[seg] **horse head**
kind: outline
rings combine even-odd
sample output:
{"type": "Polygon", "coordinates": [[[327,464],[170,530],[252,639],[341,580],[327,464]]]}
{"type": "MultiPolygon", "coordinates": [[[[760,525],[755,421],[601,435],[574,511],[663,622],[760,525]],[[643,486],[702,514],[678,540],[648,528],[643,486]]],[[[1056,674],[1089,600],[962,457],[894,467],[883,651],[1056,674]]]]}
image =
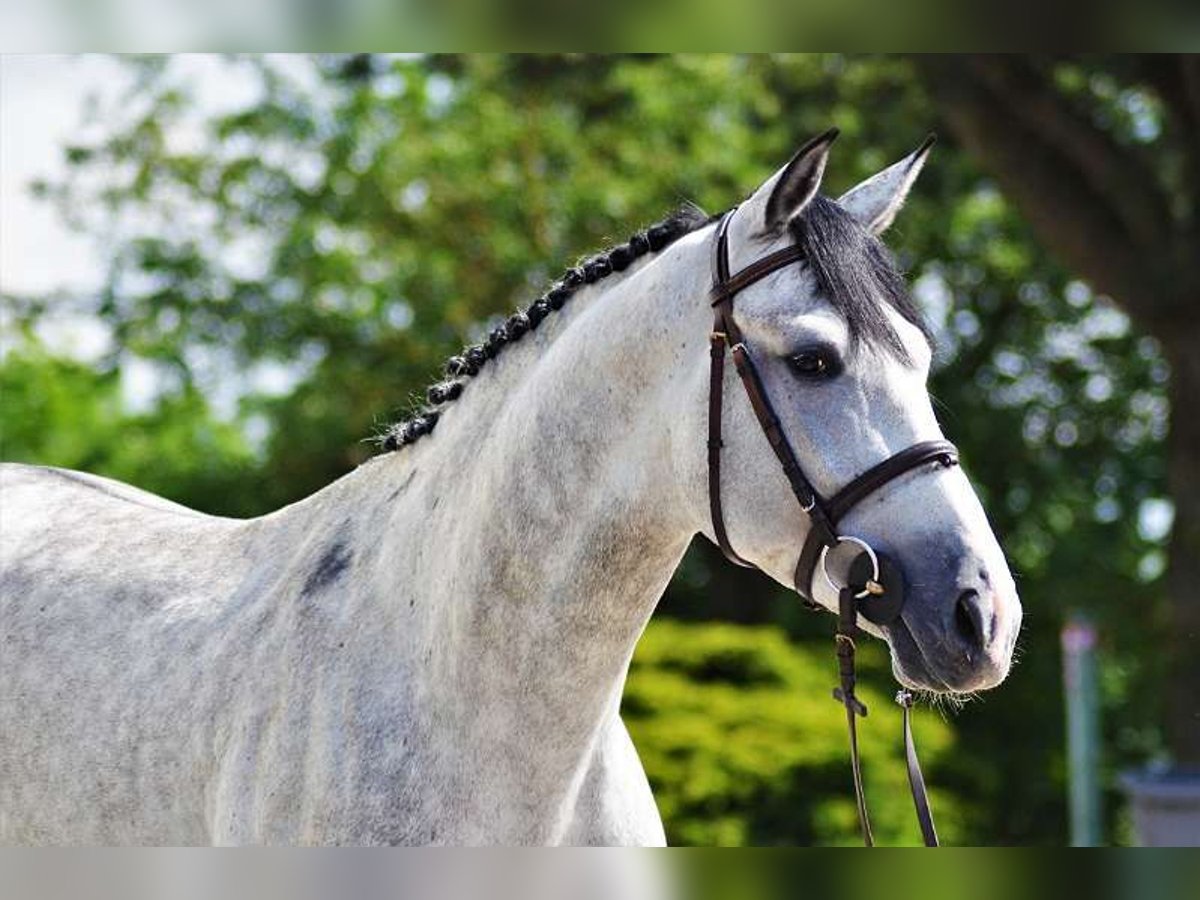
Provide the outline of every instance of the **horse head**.
{"type": "Polygon", "coordinates": [[[834,200],[818,193],[834,131],[810,142],[719,224],[716,240],[714,357],[730,345],[746,390],[737,390],[735,377],[715,366],[711,387],[723,428],[709,432],[709,445],[725,443],[726,472],[711,483],[714,536],[732,558],[752,564],[824,606],[837,609],[840,589],[856,578],[864,584],[861,625],[890,644],[895,676],[908,687],[958,694],[995,686],[1008,675],[1022,610],[1005,558],[975,492],[939,428],[927,386],[933,354],[932,337],[910,296],[896,262],[879,238],[899,212],[933,141],[834,200]],[[869,615],[873,591],[889,604],[887,615],[869,615]]]}

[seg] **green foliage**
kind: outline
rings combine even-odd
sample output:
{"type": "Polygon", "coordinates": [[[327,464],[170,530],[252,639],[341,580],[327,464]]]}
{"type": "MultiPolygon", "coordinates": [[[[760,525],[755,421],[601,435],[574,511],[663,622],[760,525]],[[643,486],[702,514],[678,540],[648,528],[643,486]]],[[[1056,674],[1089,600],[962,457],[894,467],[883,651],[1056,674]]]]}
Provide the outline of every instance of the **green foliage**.
{"type": "MultiPolygon", "coordinates": [[[[624,696],[623,715],[646,768],[672,844],[739,846],[744,845],[857,843],[857,821],[850,778],[844,711],[830,693],[837,676],[832,647],[825,654],[799,650],[779,628],[657,621],[650,624],[636,652],[624,696]]],[[[873,826],[881,842],[919,843],[900,746],[900,713],[886,693],[871,686],[882,678],[870,678],[859,694],[871,712],[863,727],[861,748],[873,826]]],[[[917,714],[915,726],[926,766],[934,770],[953,748],[953,735],[948,725],[930,714],[917,714]]],[[[954,798],[935,791],[934,800],[944,836],[952,841],[960,834],[961,810],[954,798]]],[[[882,656],[877,647],[867,651],[864,670],[878,669],[882,656]]]]}
{"type": "MultiPolygon", "coordinates": [[[[333,481],[371,452],[361,440],[419,396],[444,357],[529,298],[576,257],[692,198],[713,211],[729,205],[819,130],[841,127],[826,186],[835,194],[913,148],[940,115],[904,58],[827,55],[687,57],[496,56],[224,61],[250,98],[234,107],[196,99],[204,84],[177,61],[134,59],[131,95],[100,113],[65,154],[68,178],[38,187],[77,226],[106,242],[113,262],[96,296],[7,298],[12,321],[29,333],[62,319],[86,317],[111,335],[109,352],[88,365],[24,343],[1,363],[0,425],[6,458],[74,466],[115,476],[208,511],[247,514],[273,509],[333,481]],[[123,409],[119,383],[136,363],[164,373],[148,411],[123,409]]],[[[933,777],[964,841],[1061,842],[1064,827],[1057,631],[1065,606],[1088,607],[1106,633],[1104,687],[1111,766],[1140,761],[1159,747],[1155,615],[1161,603],[1162,533],[1143,513],[1162,507],[1166,367],[1156,344],[1047,256],[1009,202],[959,148],[942,144],[890,237],[939,336],[940,352],[933,385],[948,436],[957,443],[1014,565],[1026,610],[1021,662],[1006,686],[932,731],[931,750],[955,740],[933,777]]],[[[788,592],[696,545],[662,603],[660,617],[772,623],[819,656],[799,655],[776,631],[688,630],[663,620],[649,631],[630,685],[629,709],[675,839],[708,842],[842,840],[852,836],[839,711],[827,697],[828,618],[804,615],[788,592]]],[[[1058,78],[1116,138],[1156,155],[1155,106],[1114,61],[1087,56],[1062,67],[1058,78]]],[[[870,751],[882,832],[902,837],[891,755],[870,751]]]]}
{"type": "Polygon", "coordinates": [[[117,372],[99,372],[79,362],[51,355],[34,342],[8,351],[0,362],[0,395],[3,399],[3,415],[0,421],[0,456],[7,460],[29,461],[107,475],[215,514],[244,515],[255,486],[249,476],[253,457],[239,427],[215,420],[205,399],[194,390],[169,395],[149,413],[133,414],[124,410],[117,372]]]}

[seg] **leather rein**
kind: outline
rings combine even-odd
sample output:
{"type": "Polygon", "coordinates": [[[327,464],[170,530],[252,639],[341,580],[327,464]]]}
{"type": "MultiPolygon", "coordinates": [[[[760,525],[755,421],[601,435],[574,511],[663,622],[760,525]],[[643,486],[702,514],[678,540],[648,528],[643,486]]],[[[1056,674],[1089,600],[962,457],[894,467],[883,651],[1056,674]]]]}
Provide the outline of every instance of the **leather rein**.
{"type": "MultiPolygon", "coordinates": [[[[864,472],[829,498],[823,497],[806,476],[770,402],[752,356],[733,315],[733,299],[741,291],[785,266],[806,261],[801,246],[792,245],[763,256],[732,275],[729,270],[728,231],[737,206],[724,214],[717,225],[713,284],[710,297],[715,319],[710,336],[710,377],[708,455],[710,510],[715,540],[726,557],[741,567],[756,567],[732,549],[721,505],[721,433],[725,357],[728,350],[757,419],[783,469],[795,498],[810,520],[810,528],[801,549],[794,576],[795,588],[807,605],[818,609],[811,584],[818,566],[839,597],[836,642],[840,682],[833,695],[845,707],[856,803],[864,844],[874,845],[864,794],[855,719],[868,713],[864,704],[856,698],[854,656],[858,614],[881,627],[898,621],[904,602],[904,580],[899,565],[861,539],[837,533],[838,521],[868,496],[908,472],[932,464],[950,468],[958,463],[958,450],[946,440],[923,441],[910,446],[864,472]],[[828,571],[825,555],[843,542],[853,544],[861,551],[852,563],[845,584],[838,585],[828,571]]],[[[911,732],[911,693],[901,689],[896,698],[903,711],[903,737],[910,787],[925,846],[938,846],[938,838],[911,732]]]]}

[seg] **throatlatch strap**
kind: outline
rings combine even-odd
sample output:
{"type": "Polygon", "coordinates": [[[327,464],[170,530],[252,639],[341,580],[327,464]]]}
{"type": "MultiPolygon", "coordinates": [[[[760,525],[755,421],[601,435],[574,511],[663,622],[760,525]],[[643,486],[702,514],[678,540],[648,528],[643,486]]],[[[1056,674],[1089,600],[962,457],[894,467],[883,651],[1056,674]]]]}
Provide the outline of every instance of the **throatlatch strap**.
{"type": "Polygon", "coordinates": [[[754,568],[753,564],[744,559],[733,549],[726,530],[721,499],[721,487],[722,411],[725,347],[726,335],[720,330],[721,318],[719,314],[713,331],[710,335],[710,381],[708,421],[708,470],[710,513],[715,539],[723,554],[732,562],[743,567],[754,568]]]}
{"type": "Polygon", "coordinates": [[[715,322],[710,337],[710,383],[708,455],[709,465],[710,512],[716,541],[728,559],[746,567],[754,567],[733,550],[726,531],[720,498],[719,462],[721,445],[720,424],[722,405],[724,365],[724,347],[729,346],[739,376],[756,417],[783,469],[793,493],[811,521],[810,540],[816,535],[828,545],[836,544],[836,535],[819,494],[806,477],[773,409],[733,316],[733,298],[738,292],[780,268],[804,258],[798,246],[793,245],[759,259],[731,276],[729,271],[728,248],[728,230],[733,214],[732,210],[723,216],[717,227],[714,261],[714,281],[711,296],[715,322]]]}
{"type": "MultiPolygon", "coordinates": [[[[711,520],[716,541],[724,556],[737,565],[748,568],[756,568],[753,564],[741,557],[733,548],[726,529],[721,498],[721,468],[724,364],[726,349],[731,342],[741,340],[732,316],[732,295],[727,295],[714,301],[714,320],[710,336],[710,380],[708,420],[708,479],[711,520]]],[[[720,221],[717,228],[717,251],[714,255],[713,284],[718,286],[728,282],[727,230],[732,214],[731,210],[720,221]]]]}

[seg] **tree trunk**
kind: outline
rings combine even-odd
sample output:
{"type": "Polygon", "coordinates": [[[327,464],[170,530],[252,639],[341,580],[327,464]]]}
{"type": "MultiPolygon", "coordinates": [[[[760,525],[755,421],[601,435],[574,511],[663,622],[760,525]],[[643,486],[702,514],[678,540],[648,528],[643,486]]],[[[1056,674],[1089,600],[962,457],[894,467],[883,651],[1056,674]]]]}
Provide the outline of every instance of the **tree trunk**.
{"type": "MultiPolygon", "coordinates": [[[[1175,512],[1167,575],[1165,723],[1168,746],[1177,765],[1200,767],[1200,320],[1200,260],[1194,221],[1175,215],[1140,156],[1097,127],[1057,93],[1047,75],[1020,57],[919,57],[915,63],[948,126],[965,148],[994,175],[1048,248],[1075,272],[1119,303],[1143,329],[1160,339],[1173,370],[1169,390],[1171,425],[1167,448],[1168,476],[1175,512]]],[[[1169,89],[1163,96],[1181,130],[1200,127],[1200,67],[1186,57],[1151,60],[1169,89]]],[[[1184,141],[1184,168],[1200,172],[1200,151],[1184,141]]],[[[1188,209],[1200,209],[1200,199],[1191,197],[1188,209]]],[[[1184,191],[1200,191],[1200,185],[1188,183],[1184,191]]]]}
{"type": "Polygon", "coordinates": [[[1192,333],[1165,346],[1172,368],[1170,387],[1171,426],[1167,447],[1170,489],[1175,508],[1174,525],[1170,542],[1167,584],[1170,614],[1167,624],[1168,682],[1166,686],[1167,713],[1166,728],[1168,744],[1178,764],[1200,767],[1200,334],[1193,328],[1192,333]]]}

